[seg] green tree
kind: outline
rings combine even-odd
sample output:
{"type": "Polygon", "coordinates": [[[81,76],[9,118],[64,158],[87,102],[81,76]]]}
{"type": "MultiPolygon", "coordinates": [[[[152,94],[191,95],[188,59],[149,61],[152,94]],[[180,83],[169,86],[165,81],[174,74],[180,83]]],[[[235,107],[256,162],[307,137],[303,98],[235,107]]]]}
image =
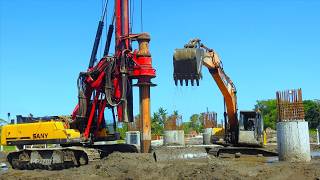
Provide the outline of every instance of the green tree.
{"type": "Polygon", "coordinates": [[[271,127],[269,128],[275,129],[277,120],[278,119],[276,101],[275,99],[272,99],[268,100],[258,100],[256,105],[255,106],[255,110],[259,110],[261,112],[264,122],[264,128],[271,127]]]}
{"type": "MultiPolygon", "coordinates": [[[[264,120],[264,124],[265,128],[270,127],[274,129],[275,129],[278,118],[276,101],[275,99],[271,99],[269,100],[265,100],[257,101],[257,104],[255,105],[255,109],[261,111],[262,116],[264,120]]],[[[309,122],[309,128],[316,128],[320,123],[320,100],[304,100],[303,102],[305,114],[305,120],[309,122]]]]}
{"type": "Polygon", "coordinates": [[[119,123],[117,127],[116,131],[120,133],[120,135],[121,139],[125,139],[126,135],[126,133],[128,130],[128,123],[122,122],[123,123],[119,123]]]}
{"type": "Polygon", "coordinates": [[[174,111],[173,112],[174,117],[175,116],[179,116],[179,112],[176,110],[174,111]]]}
{"type": "Polygon", "coordinates": [[[152,117],[151,120],[151,131],[153,135],[159,135],[163,134],[164,124],[165,122],[168,118],[168,114],[166,110],[164,108],[160,107],[157,112],[154,112],[152,117]]]}
{"type": "Polygon", "coordinates": [[[303,101],[303,102],[305,114],[305,120],[309,122],[309,128],[316,128],[319,124],[320,126],[320,101],[318,100],[307,100],[303,101]]]}
{"type": "Polygon", "coordinates": [[[190,122],[183,122],[183,129],[185,134],[189,134],[191,130],[190,126],[190,122]]]}
{"type": "Polygon", "coordinates": [[[193,114],[190,118],[190,123],[189,125],[190,129],[194,130],[198,133],[203,131],[203,123],[200,121],[203,121],[203,116],[202,116],[198,114],[193,114]]]}
{"type": "Polygon", "coordinates": [[[192,116],[191,114],[190,121],[190,127],[192,130],[196,130],[198,125],[199,115],[197,114],[193,114],[192,116]]]}

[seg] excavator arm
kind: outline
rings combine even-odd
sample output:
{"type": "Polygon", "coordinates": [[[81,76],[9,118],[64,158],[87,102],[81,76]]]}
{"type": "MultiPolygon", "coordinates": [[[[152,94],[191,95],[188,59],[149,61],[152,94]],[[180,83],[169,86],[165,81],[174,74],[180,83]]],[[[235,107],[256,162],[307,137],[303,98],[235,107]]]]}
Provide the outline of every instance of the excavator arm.
{"type": "Polygon", "coordinates": [[[226,74],[223,69],[222,63],[217,53],[212,50],[201,43],[199,39],[192,39],[189,43],[185,45],[183,49],[176,49],[173,59],[174,59],[174,75],[175,85],[179,80],[181,85],[183,85],[183,80],[187,86],[190,79],[192,85],[194,84],[193,81],[196,80],[198,86],[199,84],[199,79],[202,77],[201,72],[201,66],[203,65],[208,68],[209,71],[216,83],[223,96],[225,101],[226,113],[225,117],[226,119],[226,141],[230,142],[234,144],[238,142],[238,127],[237,108],[237,104],[236,89],[232,81],[226,74]]]}
{"type": "Polygon", "coordinates": [[[228,117],[229,123],[231,127],[236,126],[237,122],[237,115],[236,117],[237,111],[237,103],[236,90],[234,85],[231,79],[227,76],[222,67],[222,65],[218,55],[213,51],[206,53],[207,55],[204,56],[203,61],[203,65],[207,67],[210,73],[215,81],[225,100],[226,108],[226,112],[228,117]]]}

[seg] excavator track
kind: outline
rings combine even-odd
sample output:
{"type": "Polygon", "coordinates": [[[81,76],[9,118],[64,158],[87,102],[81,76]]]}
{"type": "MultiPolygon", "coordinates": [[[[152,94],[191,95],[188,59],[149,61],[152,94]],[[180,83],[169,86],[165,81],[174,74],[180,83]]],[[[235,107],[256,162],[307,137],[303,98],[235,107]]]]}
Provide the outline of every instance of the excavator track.
{"type": "Polygon", "coordinates": [[[26,170],[40,169],[49,170],[57,170],[66,169],[72,167],[77,167],[88,164],[88,163],[93,161],[97,161],[115,151],[124,152],[138,152],[136,148],[131,145],[123,144],[115,144],[111,145],[99,146],[99,148],[88,147],[74,146],[69,147],[47,148],[31,148],[20,150],[21,151],[12,152],[7,155],[7,159],[13,169],[26,170]]]}

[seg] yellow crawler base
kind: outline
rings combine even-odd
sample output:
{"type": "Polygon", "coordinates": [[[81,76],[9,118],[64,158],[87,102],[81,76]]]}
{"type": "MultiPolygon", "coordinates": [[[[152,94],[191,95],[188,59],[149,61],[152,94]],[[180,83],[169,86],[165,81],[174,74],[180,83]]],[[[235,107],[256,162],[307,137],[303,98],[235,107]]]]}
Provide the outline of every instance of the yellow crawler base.
{"type": "Polygon", "coordinates": [[[1,138],[1,145],[18,145],[41,144],[62,144],[80,142],[80,131],[73,129],[69,129],[67,123],[60,121],[48,121],[44,122],[25,123],[21,124],[12,124],[6,125],[2,127],[1,138]]]}

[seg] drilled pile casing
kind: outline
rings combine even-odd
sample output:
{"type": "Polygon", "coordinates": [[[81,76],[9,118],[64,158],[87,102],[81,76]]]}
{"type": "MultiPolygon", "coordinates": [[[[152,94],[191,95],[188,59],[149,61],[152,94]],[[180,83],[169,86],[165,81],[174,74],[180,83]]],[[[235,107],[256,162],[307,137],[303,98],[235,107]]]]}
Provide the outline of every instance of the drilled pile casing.
{"type": "Polygon", "coordinates": [[[201,73],[202,59],[204,55],[204,50],[199,48],[185,48],[181,49],[175,49],[174,55],[173,56],[173,60],[174,72],[173,77],[175,81],[176,86],[179,79],[181,85],[183,85],[183,79],[186,83],[187,86],[188,84],[188,80],[191,80],[191,85],[193,85],[195,79],[197,83],[197,85],[199,84],[199,80],[201,77],[201,73]]]}
{"type": "Polygon", "coordinates": [[[183,146],[179,147],[165,147],[157,149],[153,152],[153,155],[156,161],[159,162],[170,161],[183,160],[202,159],[206,159],[208,158],[208,154],[205,148],[203,147],[186,147],[183,146]]]}

